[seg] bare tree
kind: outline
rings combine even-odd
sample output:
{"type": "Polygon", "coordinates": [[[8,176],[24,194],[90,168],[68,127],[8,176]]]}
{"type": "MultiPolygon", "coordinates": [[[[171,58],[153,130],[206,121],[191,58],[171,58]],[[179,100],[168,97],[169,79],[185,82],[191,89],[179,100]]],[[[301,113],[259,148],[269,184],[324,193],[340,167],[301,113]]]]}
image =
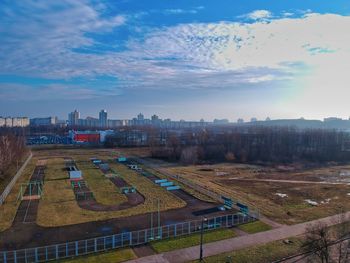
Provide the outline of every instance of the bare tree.
{"type": "Polygon", "coordinates": [[[307,228],[307,232],[305,240],[303,247],[307,252],[312,251],[310,258],[312,263],[315,258],[317,262],[327,263],[331,262],[344,263],[349,262],[348,256],[349,242],[350,241],[346,238],[349,237],[350,224],[349,219],[344,213],[340,213],[338,217],[332,222],[334,226],[330,227],[321,223],[311,225],[307,228]]]}
{"type": "Polygon", "coordinates": [[[330,263],[331,258],[330,255],[330,249],[332,240],[330,231],[326,224],[318,223],[317,224],[308,226],[306,235],[305,242],[302,247],[307,251],[313,251],[311,258],[312,257],[313,257],[319,260],[323,263],[330,263]]]}
{"type": "Polygon", "coordinates": [[[196,164],[198,161],[198,154],[197,147],[193,146],[189,147],[188,147],[182,150],[181,154],[181,158],[180,159],[181,163],[186,164],[196,164]]]}
{"type": "Polygon", "coordinates": [[[19,162],[25,151],[25,147],[24,140],[22,137],[18,137],[10,134],[8,135],[1,135],[0,138],[0,179],[4,179],[5,175],[5,173],[9,168],[9,167],[17,162],[19,162]]]}
{"type": "MultiPolygon", "coordinates": [[[[344,239],[349,235],[350,231],[350,226],[349,217],[347,217],[344,213],[340,213],[333,223],[336,225],[332,228],[332,234],[333,240],[340,240],[344,239]]],[[[343,263],[347,262],[349,242],[349,240],[345,240],[341,242],[337,242],[332,248],[332,257],[334,261],[339,263],[343,263]]]]}

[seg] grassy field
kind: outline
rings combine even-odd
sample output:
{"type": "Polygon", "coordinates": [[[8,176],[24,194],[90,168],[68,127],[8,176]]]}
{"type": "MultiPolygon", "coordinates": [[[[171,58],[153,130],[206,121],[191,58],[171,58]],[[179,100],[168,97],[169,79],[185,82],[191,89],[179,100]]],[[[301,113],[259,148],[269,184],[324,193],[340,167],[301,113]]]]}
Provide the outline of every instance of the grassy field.
{"type": "Polygon", "coordinates": [[[269,230],[273,229],[268,225],[260,221],[256,221],[254,222],[253,222],[245,224],[238,226],[239,229],[249,234],[252,234],[269,230]]]}
{"type": "MultiPolygon", "coordinates": [[[[160,241],[156,241],[150,244],[156,252],[161,253],[173,250],[199,245],[200,243],[200,232],[192,235],[164,240],[160,241]]],[[[214,231],[205,232],[203,235],[203,242],[206,243],[212,242],[225,239],[232,238],[236,236],[235,232],[231,229],[219,229],[214,231]]]]}
{"type": "Polygon", "coordinates": [[[64,260],[59,261],[59,262],[66,263],[100,263],[109,262],[118,263],[130,260],[135,259],[137,258],[132,249],[120,249],[118,250],[100,254],[94,254],[86,256],[83,256],[76,258],[64,260]]]}
{"type": "Polygon", "coordinates": [[[33,157],[31,161],[29,162],[22,175],[18,180],[14,186],[12,190],[6,199],[4,204],[0,206],[0,231],[3,231],[10,227],[11,227],[12,223],[17,211],[17,209],[20,203],[19,200],[17,203],[17,200],[20,189],[21,184],[26,183],[27,183],[31,176],[35,168],[36,163],[37,159],[33,157]]]}
{"type": "MultiPolygon", "coordinates": [[[[67,225],[95,221],[140,214],[158,210],[153,200],[161,199],[160,210],[163,211],[170,209],[184,207],[186,203],[169,192],[162,188],[156,186],[150,181],[142,176],[122,165],[115,163],[110,166],[115,170],[131,185],[135,186],[140,193],[145,197],[145,202],[135,207],[119,211],[99,212],[86,210],[79,207],[76,201],[70,185],[69,180],[57,180],[45,182],[44,189],[44,196],[39,204],[37,223],[42,226],[49,227],[67,225]]],[[[61,150],[46,151],[46,155],[63,160],[61,156],[69,156],[76,160],[79,167],[83,168],[83,175],[88,174],[86,178],[89,186],[98,200],[104,202],[116,202],[117,191],[112,194],[104,194],[109,180],[105,178],[99,170],[93,168],[89,171],[92,166],[87,165],[87,167],[82,166],[82,162],[87,162],[89,158],[97,156],[104,160],[110,159],[112,155],[110,151],[102,150],[86,150],[82,151],[72,150],[61,150]]],[[[58,173],[61,170],[56,167],[52,168],[58,173]]],[[[50,166],[51,160],[47,167],[51,175],[50,166]]],[[[111,183],[114,192],[117,188],[111,183]]],[[[46,156],[40,151],[40,156],[46,156]]],[[[56,174],[57,178],[63,176],[56,174]]]]}
{"type": "Polygon", "coordinates": [[[94,196],[97,202],[106,205],[114,205],[123,203],[127,201],[126,195],[120,193],[119,188],[112,183],[109,179],[105,177],[101,170],[96,168],[91,162],[87,161],[77,161],[76,163],[78,167],[83,173],[83,177],[86,181],[90,189],[94,194],[94,196]]]}
{"type": "Polygon", "coordinates": [[[63,158],[50,158],[52,159],[48,159],[46,164],[47,168],[45,170],[45,181],[70,179],[69,178],[68,172],[64,169],[65,167],[65,163],[63,158]]]}
{"type": "Polygon", "coordinates": [[[266,167],[238,164],[217,164],[215,165],[191,166],[180,166],[165,168],[170,173],[175,174],[220,194],[236,199],[248,204],[253,207],[257,207],[264,215],[280,223],[292,224],[311,220],[339,213],[341,209],[346,210],[350,210],[350,186],[346,184],[341,185],[319,184],[307,184],[297,181],[304,180],[308,180],[316,182],[327,177],[330,181],[334,177],[349,166],[345,166],[311,169],[305,170],[305,174],[301,171],[294,172],[283,172],[274,168],[270,170],[266,167]],[[283,182],[249,181],[239,180],[240,178],[244,179],[251,178],[258,179],[271,178],[275,180],[295,180],[295,183],[283,182]],[[318,202],[318,206],[312,206],[306,202],[307,199],[318,202]],[[287,194],[284,198],[276,194],[287,194]]]}
{"type": "MultiPolygon", "coordinates": [[[[254,262],[265,263],[269,263],[287,256],[295,254],[299,252],[302,242],[302,238],[290,238],[289,240],[294,242],[290,244],[286,244],[281,241],[277,241],[271,242],[266,244],[244,249],[239,250],[227,253],[217,255],[205,258],[203,262],[210,263],[224,263],[229,262],[250,263],[254,262]]],[[[198,261],[192,261],[195,262],[200,262],[198,261]]]]}
{"type": "MultiPolygon", "coordinates": [[[[200,200],[208,202],[215,202],[213,199],[197,191],[192,188],[185,185],[177,181],[176,182],[177,186],[178,185],[187,192],[195,197],[200,200]]],[[[168,179],[171,181],[176,181],[173,179],[168,177],[164,174],[159,172],[154,169],[143,166],[145,165],[140,165],[140,168],[141,166],[143,170],[148,171],[153,174],[157,176],[162,179],[168,179]]]]}

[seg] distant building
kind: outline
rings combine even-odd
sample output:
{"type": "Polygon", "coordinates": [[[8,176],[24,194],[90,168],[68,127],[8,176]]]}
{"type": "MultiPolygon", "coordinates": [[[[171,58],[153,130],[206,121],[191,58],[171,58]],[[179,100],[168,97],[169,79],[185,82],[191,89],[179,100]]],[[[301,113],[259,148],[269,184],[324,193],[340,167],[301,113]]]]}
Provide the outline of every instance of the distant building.
{"type": "Polygon", "coordinates": [[[227,119],[214,119],[213,123],[216,124],[228,124],[229,122],[229,120],[227,119]]]}
{"type": "Polygon", "coordinates": [[[97,144],[99,144],[105,142],[107,136],[110,135],[114,134],[114,131],[110,130],[102,131],[74,131],[70,130],[69,132],[69,136],[72,140],[73,142],[78,143],[97,144]]]}
{"type": "Polygon", "coordinates": [[[267,117],[265,121],[271,121],[270,117],[267,117]]]}
{"type": "Polygon", "coordinates": [[[80,112],[79,112],[76,110],[74,111],[70,113],[69,113],[68,117],[68,121],[70,126],[74,126],[78,125],[78,121],[80,118],[80,112]]]}
{"type": "Polygon", "coordinates": [[[73,142],[78,143],[86,143],[99,144],[100,142],[100,134],[99,132],[85,131],[70,131],[70,136],[73,142]]]}
{"type": "Polygon", "coordinates": [[[239,124],[240,124],[244,123],[244,119],[240,118],[237,120],[238,125],[239,124]]]}
{"type": "Polygon", "coordinates": [[[250,122],[257,122],[258,121],[257,118],[253,117],[254,118],[251,118],[250,122]]]}
{"type": "Polygon", "coordinates": [[[36,118],[30,119],[30,125],[33,126],[45,126],[56,125],[58,119],[56,118],[58,117],[47,117],[43,118],[36,118]]]}
{"type": "Polygon", "coordinates": [[[329,118],[324,118],[324,122],[331,122],[338,121],[342,121],[342,119],[341,118],[333,117],[327,117],[329,118]]]}
{"type": "Polygon", "coordinates": [[[128,124],[128,120],[108,120],[108,127],[111,128],[116,128],[124,126],[127,126],[128,124]]]}
{"type": "Polygon", "coordinates": [[[5,120],[5,126],[8,127],[12,127],[12,118],[10,117],[6,117],[5,120]]]}
{"type": "Polygon", "coordinates": [[[152,122],[160,120],[159,119],[159,117],[158,116],[154,114],[151,118],[152,122]]]}
{"type": "Polygon", "coordinates": [[[12,118],[12,127],[25,127],[29,126],[30,123],[29,118],[25,117],[16,117],[12,118]]]}
{"type": "Polygon", "coordinates": [[[141,113],[140,112],[137,116],[137,120],[139,121],[143,121],[144,119],[144,115],[141,113]]]}
{"type": "Polygon", "coordinates": [[[90,127],[100,127],[100,120],[96,118],[90,117],[85,118],[87,119],[79,119],[77,120],[77,124],[76,124],[77,126],[90,127]]]}
{"type": "Polygon", "coordinates": [[[5,125],[5,118],[1,117],[0,118],[0,127],[4,127],[5,125]]]}
{"type": "Polygon", "coordinates": [[[25,117],[5,117],[7,118],[0,117],[0,127],[5,127],[3,126],[10,127],[25,127],[29,126],[29,118],[25,117]]]}
{"type": "Polygon", "coordinates": [[[105,110],[101,110],[99,114],[99,121],[100,127],[106,128],[108,124],[107,117],[107,111],[105,110]]]}

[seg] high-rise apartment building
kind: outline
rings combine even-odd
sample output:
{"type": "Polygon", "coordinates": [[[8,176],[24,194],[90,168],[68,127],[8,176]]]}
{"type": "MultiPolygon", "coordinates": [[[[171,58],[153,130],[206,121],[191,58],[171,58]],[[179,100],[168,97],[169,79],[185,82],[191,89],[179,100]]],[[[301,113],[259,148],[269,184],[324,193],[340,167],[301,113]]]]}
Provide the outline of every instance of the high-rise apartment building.
{"type": "Polygon", "coordinates": [[[78,121],[80,118],[80,112],[79,112],[76,110],[74,111],[70,113],[69,113],[68,117],[69,125],[74,126],[78,125],[78,121]]]}
{"type": "Polygon", "coordinates": [[[101,110],[99,114],[99,119],[100,127],[104,127],[104,128],[108,126],[107,115],[107,111],[105,110],[101,110]]]}

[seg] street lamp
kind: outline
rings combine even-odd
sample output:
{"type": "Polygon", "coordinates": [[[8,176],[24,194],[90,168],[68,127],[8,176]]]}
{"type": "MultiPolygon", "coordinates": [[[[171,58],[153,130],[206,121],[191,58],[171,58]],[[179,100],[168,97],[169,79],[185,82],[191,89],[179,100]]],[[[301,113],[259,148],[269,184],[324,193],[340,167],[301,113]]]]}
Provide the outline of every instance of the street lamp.
{"type": "Polygon", "coordinates": [[[207,220],[207,218],[206,217],[202,217],[201,224],[201,228],[200,243],[200,256],[199,261],[202,262],[203,262],[203,236],[204,222],[208,221],[207,220]]]}

